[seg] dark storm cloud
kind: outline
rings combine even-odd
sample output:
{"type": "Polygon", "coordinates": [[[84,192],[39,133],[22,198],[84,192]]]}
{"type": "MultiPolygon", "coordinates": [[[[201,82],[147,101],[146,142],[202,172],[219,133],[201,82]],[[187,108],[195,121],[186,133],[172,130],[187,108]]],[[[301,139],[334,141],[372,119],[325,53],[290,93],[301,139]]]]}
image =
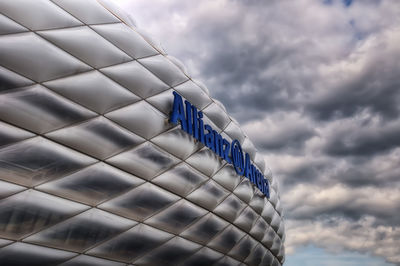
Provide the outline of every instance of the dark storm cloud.
{"type": "Polygon", "coordinates": [[[277,152],[296,154],[302,153],[307,141],[318,134],[313,126],[313,122],[297,113],[292,112],[292,113],[287,112],[273,113],[259,119],[250,121],[243,127],[256,146],[264,152],[266,153],[277,152]]]}
{"type": "Polygon", "coordinates": [[[349,73],[338,73],[338,79],[346,79],[342,82],[340,82],[326,91],[312,98],[306,107],[313,115],[319,119],[330,119],[333,117],[345,117],[352,116],[363,110],[367,110],[380,115],[388,119],[395,119],[399,117],[399,104],[400,100],[399,96],[400,84],[399,73],[400,75],[400,64],[397,63],[400,56],[400,49],[392,47],[384,47],[396,45],[395,42],[387,43],[383,42],[388,40],[384,40],[376,46],[377,51],[370,49],[368,52],[372,54],[368,55],[363,55],[369,58],[360,69],[350,77],[346,77],[349,73]],[[384,49],[382,52],[377,49],[384,49]]]}
{"type": "Polygon", "coordinates": [[[368,125],[354,125],[349,128],[338,130],[335,135],[328,139],[323,151],[330,155],[337,156],[369,156],[390,150],[400,146],[400,121],[386,124],[384,121],[372,126],[368,125]]]}
{"type": "Polygon", "coordinates": [[[333,251],[350,250],[374,254],[400,266],[400,220],[396,214],[400,208],[400,34],[400,2],[385,0],[348,1],[340,0],[323,1],[303,0],[289,1],[221,0],[187,1],[169,0],[119,0],[137,20],[139,27],[151,32],[160,40],[167,52],[181,60],[187,67],[191,76],[206,84],[211,94],[225,105],[229,114],[236,118],[264,157],[281,186],[281,197],[287,219],[286,249],[289,253],[299,246],[313,244],[333,251]]]}

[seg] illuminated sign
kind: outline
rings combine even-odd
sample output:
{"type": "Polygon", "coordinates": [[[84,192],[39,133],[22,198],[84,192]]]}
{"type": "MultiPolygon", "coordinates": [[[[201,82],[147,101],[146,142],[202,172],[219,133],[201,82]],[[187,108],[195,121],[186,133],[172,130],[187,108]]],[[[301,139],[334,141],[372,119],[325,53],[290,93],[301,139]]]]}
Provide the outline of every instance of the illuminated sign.
{"type": "Polygon", "coordinates": [[[182,97],[177,92],[173,92],[174,98],[173,109],[170,118],[170,122],[174,124],[181,123],[181,129],[185,131],[210,149],[221,158],[227,162],[232,164],[237,174],[246,177],[255,185],[269,198],[269,185],[268,181],[258,169],[251,163],[249,154],[247,152],[244,156],[239,140],[235,140],[231,143],[223,137],[208,124],[204,124],[202,112],[197,110],[198,109],[187,100],[183,103],[182,97]]]}

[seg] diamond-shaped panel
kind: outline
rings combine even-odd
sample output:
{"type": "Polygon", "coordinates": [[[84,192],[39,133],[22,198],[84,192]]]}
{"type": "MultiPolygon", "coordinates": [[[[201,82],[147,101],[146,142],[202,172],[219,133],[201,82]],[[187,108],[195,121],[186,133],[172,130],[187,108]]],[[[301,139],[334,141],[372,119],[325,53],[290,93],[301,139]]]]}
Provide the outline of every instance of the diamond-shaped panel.
{"type": "Polygon", "coordinates": [[[33,84],[33,81],[32,81],[9,70],[5,68],[0,66],[0,92],[13,89],[20,87],[27,86],[33,84]]]}
{"type": "Polygon", "coordinates": [[[147,254],[134,262],[135,265],[177,265],[185,259],[196,252],[201,246],[192,242],[179,237],[175,237],[169,241],[158,248],[147,254]]]}
{"type": "Polygon", "coordinates": [[[144,101],[139,102],[106,114],[106,117],[110,119],[133,132],[147,139],[149,139],[157,135],[162,132],[167,130],[173,126],[167,121],[167,117],[151,105],[144,101]]]}
{"type": "Polygon", "coordinates": [[[70,252],[39,246],[18,242],[0,249],[0,260],[3,265],[25,265],[28,261],[30,266],[47,266],[56,265],[73,257],[78,254],[70,252]]]}
{"type": "Polygon", "coordinates": [[[103,259],[93,257],[84,255],[80,255],[64,263],[60,264],[60,266],[125,266],[125,264],[103,259]]]}
{"type": "Polygon", "coordinates": [[[52,29],[77,26],[82,24],[77,20],[49,0],[37,0],[33,1],[29,0],[15,0],[11,1],[0,1],[0,10],[6,14],[11,18],[17,22],[32,30],[52,29]],[[21,12],[21,8],[29,10],[29,16],[26,12],[21,12]]]}
{"type": "Polygon", "coordinates": [[[136,222],[96,209],[91,209],[63,222],[42,231],[24,239],[24,241],[68,250],[72,251],[81,252],[97,243],[101,242],[118,234],[126,230],[136,224],[136,222]]]}
{"type": "Polygon", "coordinates": [[[101,114],[134,102],[138,101],[140,97],[138,97],[116,83],[99,72],[95,70],[72,76],[51,81],[44,83],[43,85],[81,105],[96,112],[101,114]],[[96,94],[96,98],[92,96],[96,94]]]}
{"type": "Polygon", "coordinates": [[[21,129],[0,121],[0,147],[6,145],[20,141],[35,136],[35,135],[31,133],[21,129]]]}
{"type": "Polygon", "coordinates": [[[217,250],[225,254],[227,254],[239,241],[246,234],[234,226],[230,225],[210,242],[207,245],[207,246],[217,250]]]}
{"type": "Polygon", "coordinates": [[[257,218],[257,214],[256,213],[252,208],[248,206],[243,210],[234,222],[234,224],[246,232],[249,232],[257,218]]]}
{"type": "Polygon", "coordinates": [[[134,147],[144,142],[144,139],[122,128],[104,117],[99,117],[89,121],[72,127],[64,128],[60,130],[49,133],[46,136],[58,142],[62,143],[75,149],[100,159],[104,159],[130,148],[134,147]]]}
{"type": "Polygon", "coordinates": [[[237,175],[235,170],[231,164],[227,164],[222,168],[212,177],[215,181],[223,186],[230,191],[233,191],[236,186],[240,183],[241,179],[241,177],[237,175]]]}
{"type": "Polygon", "coordinates": [[[26,186],[34,186],[46,181],[65,175],[83,168],[95,162],[95,160],[77,152],[40,137],[30,139],[8,146],[0,150],[0,179],[20,184],[26,186]]]}
{"type": "Polygon", "coordinates": [[[25,190],[26,188],[12,183],[1,181],[0,182],[0,200],[18,192],[25,190]]]}
{"type": "Polygon", "coordinates": [[[79,0],[53,0],[55,3],[74,16],[86,24],[95,24],[106,23],[121,22],[103,7],[98,1],[94,0],[87,0],[83,1],[79,0]]]}
{"type": "Polygon", "coordinates": [[[125,192],[143,183],[144,181],[118,169],[104,163],[97,163],[73,174],[44,184],[37,187],[37,189],[87,204],[92,205],[96,205],[102,202],[125,192]]]}
{"type": "Polygon", "coordinates": [[[152,182],[169,190],[182,196],[185,196],[191,192],[207,180],[207,177],[202,174],[186,164],[182,163],[177,166],[153,179],[152,182]]]}
{"type": "Polygon", "coordinates": [[[253,197],[254,190],[253,186],[247,178],[242,178],[242,180],[240,184],[236,187],[233,193],[237,196],[242,200],[247,203],[249,203],[251,198],[253,197]]]}
{"type": "Polygon", "coordinates": [[[150,251],[173,237],[173,235],[146,225],[144,224],[138,224],[138,225],[118,236],[90,250],[88,253],[94,255],[106,258],[114,259],[120,261],[129,262],[142,255],[150,251]]]}
{"type": "Polygon", "coordinates": [[[180,126],[179,126],[172,129],[153,138],[151,141],[161,147],[165,150],[182,159],[185,159],[198,150],[203,146],[200,142],[196,141],[192,136],[181,130],[180,126]],[[179,143],[179,145],[176,144],[179,143]]]}
{"type": "Polygon", "coordinates": [[[227,220],[231,222],[233,222],[237,216],[246,206],[246,204],[238,198],[235,195],[231,194],[221,203],[214,209],[214,213],[215,213],[223,217],[227,220]]]}
{"type": "Polygon", "coordinates": [[[145,58],[137,60],[153,73],[167,84],[170,86],[175,86],[187,80],[189,80],[176,65],[175,65],[164,56],[163,55],[159,55],[155,56],[145,58]]]}
{"type": "Polygon", "coordinates": [[[184,230],[188,226],[195,221],[206,214],[208,212],[185,200],[181,200],[165,210],[146,220],[145,223],[155,227],[160,228],[169,232],[176,234],[178,234],[184,230]]]}
{"type": "Polygon", "coordinates": [[[213,265],[219,260],[223,257],[223,254],[206,247],[205,247],[201,249],[196,253],[183,263],[181,264],[184,265],[200,266],[207,265],[213,265]]]}
{"type": "Polygon", "coordinates": [[[125,62],[132,60],[132,58],[104,39],[94,31],[86,26],[78,27],[37,32],[38,34],[59,47],[64,50],[88,64],[96,68],[99,68],[125,62]]]}
{"type": "Polygon", "coordinates": [[[189,195],[187,197],[188,199],[205,208],[211,211],[228,196],[229,192],[212,180],[210,180],[199,188],[197,189],[189,195]]]}
{"type": "Polygon", "coordinates": [[[13,239],[18,239],[32,233],[59,222],[88,208],[88,206],[76,203],[53,196],[33,190],[28,190],[3,199],[0,203],[0,237],[3,237],[13,239]]]}
{"type": "Polygon", "coordinates": [[[194,82],[189,80],[190,81],[188,81],[177,86],[175,88],[176,91],[198,108],[198,110],[202,110],[212,102],[211,98],[197,86],[194,82]]]}
{"type": "Polygon", "coordinates": [[[226,227],[228,226],[228,223],[214,214],[210,213],[199,220],[192,225],[181,233],[181,236],[202,244],[206,244],[215,236],[220,232],[226,227]]]}
{"type": "Polygon", "coordinates": [[[228,254],[238,260],[243,261],[249,256],[252,250],[257,244],[257,242],[249,236],[244,236],[238,243],[228,254]]]}
{"type": "Polygon", "coordinates": [[[122,216],[137,220],[138,221],[142,221],[174,203],[180,198],[175,195],[156,186],[149,183],[144,184],[135,188],[127,193],[124,194],[100,205],[99,208],[118,214],[122,216]]]}
{"type": "MultiPolygon", "coordinates": [[[[17,34],[0,36],[0,51],[1,65],[11,70],[35,81],[40,82],[77,73],[90,70],[91,68],[70,55],[64,51],[56,47],[42,38],[35,34],[30,32],[31,33],[21,33],[17,34]]],[[[13,2],[11,1],[2,1],[2,3],[7,2],[13,2]]]]}
{"type": "Polygon", "coordinates": [[[248,256],[244,262],[247,264],[252,265],[260,265],[260,264],[262,261],[266,252],[266,249],[260,244],[258,244],[252,251],[249,256],[248,256]]]}
{"type": "Polygon", "coordinates": [[[207,147],[204,147],[204,148],[190,156],[190,157],[186,159],[186,162],[201,172],[210,177],[214,175],[223,165],[224,163],[225,162],[221,159],[207,147]]]}
{"type": "Polygon", "coordinates": [[[169,116],[172,109],[173,103],[173,98],[170,96],[173,95],[173,90],[171,89],[166,91],[165,91],[154,96],[150,97],[146,99],[149,103],[165,114],[169,116]]]}
{"type": "Polygon", "coordinates": [[[155,55],[159,53],[149,44],[145,41],[143,37],[123,23],[111,23],[113,24],[98,25],[92,26],[92,30],[93,29],[105,38],[129,55],[135,59],[155,55]]]}
{"type": "Polygon", "coordinates": [[[131,173],[145,179],[149,180],[160,174],[166,170],[177,164],[179,161],[178,159],[162,150],[149,142],[145,142],[145,143],[134,149],[117,155],[107,160],[107,162],[113,165],[131,173]]]}
{"type": "Polygon", "coordinates": [[[0,119],[37,133],[43,133],[60,128],[61,127],[88,119],[94,116],[94,113],[55,94],[40,85],[35,85],[27,88],[11,91],[10,93],[0,94],[0,119]]]}
{"type": "Polygon", "coordinates": [[[21,32],[28,31],[28,29],[8,18],[0,14],[0,35],[7,34],[17,33],[21,32]]]}
{"type": "Polygon", "coordinates": [[[168,89],[170,87],[149,71],[136,61],[132,61],[127,63],[126,63],[104,68],[103,67],[100,71],[115,81],[131,91],[142,98],[146,98],[153,95],[157,94],[168,89]]]}

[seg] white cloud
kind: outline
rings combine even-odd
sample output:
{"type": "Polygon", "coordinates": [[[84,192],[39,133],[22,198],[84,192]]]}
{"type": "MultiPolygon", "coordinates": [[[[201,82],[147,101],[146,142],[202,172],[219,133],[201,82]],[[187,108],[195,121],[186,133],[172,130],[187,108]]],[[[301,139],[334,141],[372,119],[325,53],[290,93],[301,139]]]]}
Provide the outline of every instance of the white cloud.
{"type": "Polygon", "coordinates": [[[225,0],[182,1],[174,0],[115,0],[137,19],[139,26],[156,36],[170,54],[183,61],[192,76],[205,82],[213,96],[220,100],[241,123],[264,157],[281,184],[281,196],[287,218],[287,250],[289,254],[298,247],[311,243],[332,251],[351,250],[378,255],[400,266],[400,219],[397,214],[400,209],[400,143],[398,135],[400,128],[400,5],[398,1],[382,0],[355,0],[348,8],[339,0],[331,0],[332,4],[323,4],[327,1],[301,0],[291,1],[225,0]]]}

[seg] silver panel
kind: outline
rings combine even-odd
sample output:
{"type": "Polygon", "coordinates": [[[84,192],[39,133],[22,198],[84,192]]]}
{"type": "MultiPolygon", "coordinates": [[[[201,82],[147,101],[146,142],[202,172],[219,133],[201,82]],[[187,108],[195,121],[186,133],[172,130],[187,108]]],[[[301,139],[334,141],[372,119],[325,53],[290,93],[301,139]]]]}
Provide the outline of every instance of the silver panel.
{"type": "Polygon", "coordinates": [[[122,169],[142,178],[149,180],[151,179],[177,164],[179,160],[173,156],[157,147],[149,142],[147,142],[134,149],[115,156],[106,161],[122,169]]]}
{"type": "Polygon", "coordinates": [[[238,260],[243,261],[249,256],[251,252],[257,244],[257,242],[249,236],[244,236],[240,241],[228,254],[238,260]]]}
{"type": "Polygon", "coordinates": [[[144,142],[144,139],[122,128],[104,117],[98,117],[96,118],[75,126],[64,128],[60,130],[54,131],[46,135],[48,137],[56,141],[92,156],[100,159],[104,159],[121,152],[122,151],[136,146],[144,142]],[[90,142],[86,141],[90,138],[90,142]]]}
{"type": "Polygon", "coordinates": [[[197,222],[181,233],[181,236],[185,237],[198,243],[205,244],[211,239],[228,226],[228,223],[214,214],[210,213],[202,218],[197,222]]]}
{"type": "Polygon", "coordinates": [[[62,9],[50,1],[44,0],[37,0],[33,1],[29,0],[15,0],[11,1],[0,1],[0,10],[5,14],[15,21],[28,28],[32,30],[54,29],[58,28],[71,27],[81,25],[83,24],[77,20],[70,15],[62,9]],[[21,11],[21,7],[29,11],[29,15],[21,11]]]}
{"type": "MultiPolygon", "coordinates": [[[[140,64],[136,61],[132,61],[124,64],[119,64],[114,66],[103,68],[100,71],[135,94],[143,98],[146,98],[159,93],[168,89],[170,87],[163,82],[140,64]]],[[[170,92],[169,96],[172,94],[170,92]]]]}
{"type": "Polygon", "coordinates": [[[178,67],[161,55],[149,57],[140,59],[137,61],[142,64],[149,70],[153,73],[163,81],[170,86],[175,86],[189,79],[183,73],[178,67]]]}
{"type": "Polygon", "coordinates": [[[132,57],[136,59],[150,56],[158,54],[158,53],[152,46],[148,44],[141,35],[127,27],[122,23],[114,23],[112,24],[108,24],[98,25],[92,26],[92,30],[93,29],[116,46],[132,57]]]}
{"type": "Polygon", "coordinates": [[[26,186],[35,186],[43,182],[51,180],[78,170],[95,162],[96,160],[60,145],[40,137],[36,137],[6,147],[0,150],[0,179],[26,186]]]}
{"type": "Polygon", "coordinates": [[[59,79],[44,83],[43,85],[58,93],[87,108],[98,113],[102,114],[112,110],[135,102],[139,100],[139,97],[138,97],[116,83],[99,72],[95,70],[96,71],[91,71],[81,74],[59,79]],[[96,101],[93,101],[93,95],[96,95],[96,101]]]}
{"type": "Polygon", "coordinates": [[[82,252],[94,245],[119,234],[136,224],[136,222],[93,208],[87,211],[65,221],[42,231],[25,239],[24,241],[52,247],[64,249],[77,252],[82,252]]]}
{"type": "Polygon", "coordinates": [[[98,163],[82,170],[54,181],[48,182],[37,187],[37,189],[43,191],[94,206],[102,202],[112,198],[133,188],[143,183],[143,180],[104,163],[98,163]]]}
{"type": "Polygon", "coordinates": [[[180,125],[174,128],[151,139],[151,141],[172,154],[181,159],[186,159],[195,152],[204,146],[200,142],[194,141],[196,140],[192,136],[181,130],[180,125]],[[175,145],[178,141],[181,145],[175,145]]]}
{"type": "Polygon", "coordinates": [[[35,85],[30,87],[11,91],[10,93],[0,94],[0,119],[31,131],[38,133],[43,133],[60,128],[68,124],[79,122],[90,118],[94,116],[94,113],[59,96],[39,85],[35,85]]]}
{"type": "Polygon", "coordinates": [[[99,68],[125,62],[132,60],[133,59],[103,38],[90,28],[86,26],[76,27],[56,30],[42,31],[36,32],[41,36],[72,55],[95,68],[99,68]]]}
{"type": "Polygon", "coordinates": [[[138,224],[138,225],[111,240],[106,242],[91,250],[87,253],[89,254],[125,262],[129,262],[135,259],[159,246],[163,243],[174,237],[173,235],[146,225],[144,224],[138,224]]]}
{"type": "Polygon", "coordinates": [[[198,110],[202,110],[213,101],[211,99],[204,91],[201,90],[199,86],[192,81],[188,81],[175,87],[176,91],[198,108],[198,110]]]}
{"type": "Polygon", "coordinates": [[[177,165],[177,166],[153,179],[152,182],[173,192],[181,196],[186,196],[198,187],[208,179],[208,178],[188,165],[184,163],[177,165]]]}
{"type": "Polygon", "coordinates": [[[185,200],[181,200],[172,206],[148,219],[144,222],[147,224],[166,231],[176,234],[180,233],[197,220],[203,216],[208,212],[185,200]]]}
{"type": "Polygon", "coordinates": [[[207,246],[215,249],[225,254],[226,254],[239,242],[241,238],[245,236],[245,233],[239,229],[232,225],[230,225],[225,229],[217,236],[210,242],[207,245],[207,246]]]}
{"type": "Polygon", "coordinates": [[[147,254],[139,259],[134,261],[134,265],[177,265],[193,254],[202,247],[201,246],[192,242],[179,237],[175,237],[166,243],[147,254]]]}
{"type": "Polygon", "coordinates": [[[186,162],[201,172],[210,177],[212,176],[223,166],[224,162],[214,153],[209,149],[205,147],[204,148],[190,156],[190,157],[186,159],[186,162]]]}
{"type": "Polygon", "coordinates": [[[106,114],[106,117],[110,119],[133,132],[147,139],[149,139],[170,128],[171,128],[171,124],[167,122],[167,117],[151,105],[144,101],[139,102],[106,114]]]}
{"type": "Polygon", "coordinates": [[[61,266],[125,266],[125,264],[103,259],[92,257],[90,256],[80,255],[76,257],[61,264],[59,265],[61,266]]]}
{"type": "Polygon", "coordinates": [[[13,72],[5,68],[0,66],[0,92],[13,89],[16,88],[26,86],[33,84],[33,82],[32,81],[13,72]]]}
{"type": "Polygon", "coordinates": [[[189,195],[187,197],[188,199],[205,208],[211,211],[218,205],[228,196],[229,192],[212,180],[210,180],[199,188],[197,189],[189,195]]]}
{"type": "Polygon", "coordinates": [[[175,195],[156,186],[149,183],[146,183],[114,199],[100,205],[99,208],[115,213],[119,215],[133,219],[138,221],[142,221],[158,212],[176,202],[180,198],[175,195]]]}
{"type": "Polygon", "coordinates": [[[1,35],[5,34],[20,33],[18,32],[29,31],[26,28],[18,24],[12,20],[2,15],[0,15],[0,33],[1,35]]]}
{"type": "Polygon", "coordinates": [[[52,1],[58,5],[78,19],[86,24],[93,24],[106,23],[119,22],[119,19],[118,19],[105,9],[103,7],[98,1],[94,0],[87,0],[83,1],[79,0],[54,0],[52,1]]]}
{"type": "Polygon", "coordinates": [[[35,135],[31,133],[6,123],[4,123],[0,121],[0,146],[2,146],[14,143],[35,136],[35,135]]]}
{"type": "Polygon", "coordinates": [[[77,254],[70,252],[34,245],[18,242],[0,249],[0,260],[3,265],[25,265],[28,261],[30,265],[35,266],[56,265],[71,258],[77,254]]]}
{"type": "MultiPolygon", "coordinates": [[[[1,65],[11,70],[35,81],[40,82],[69,75],[90,70],[91,68],[82,62],[35,34],[31,32],[8,35],[4,35],[0,36],[0,51],[1,65]],[[29,46],[29,50],[25,48],[29,46]]],[[[11,2],[9,1],[2,1],[2,3],[7,2],[11,2]]]]}
{"type": "Polygon", "coordinates": [[[0,202],[0,237],[17,240],[33,233],[37,231],[62,221],[88,208],[87,206],[69,201],[53,196],[33,190],[29,190],[11,196],[5,199],[0,202]]]}

